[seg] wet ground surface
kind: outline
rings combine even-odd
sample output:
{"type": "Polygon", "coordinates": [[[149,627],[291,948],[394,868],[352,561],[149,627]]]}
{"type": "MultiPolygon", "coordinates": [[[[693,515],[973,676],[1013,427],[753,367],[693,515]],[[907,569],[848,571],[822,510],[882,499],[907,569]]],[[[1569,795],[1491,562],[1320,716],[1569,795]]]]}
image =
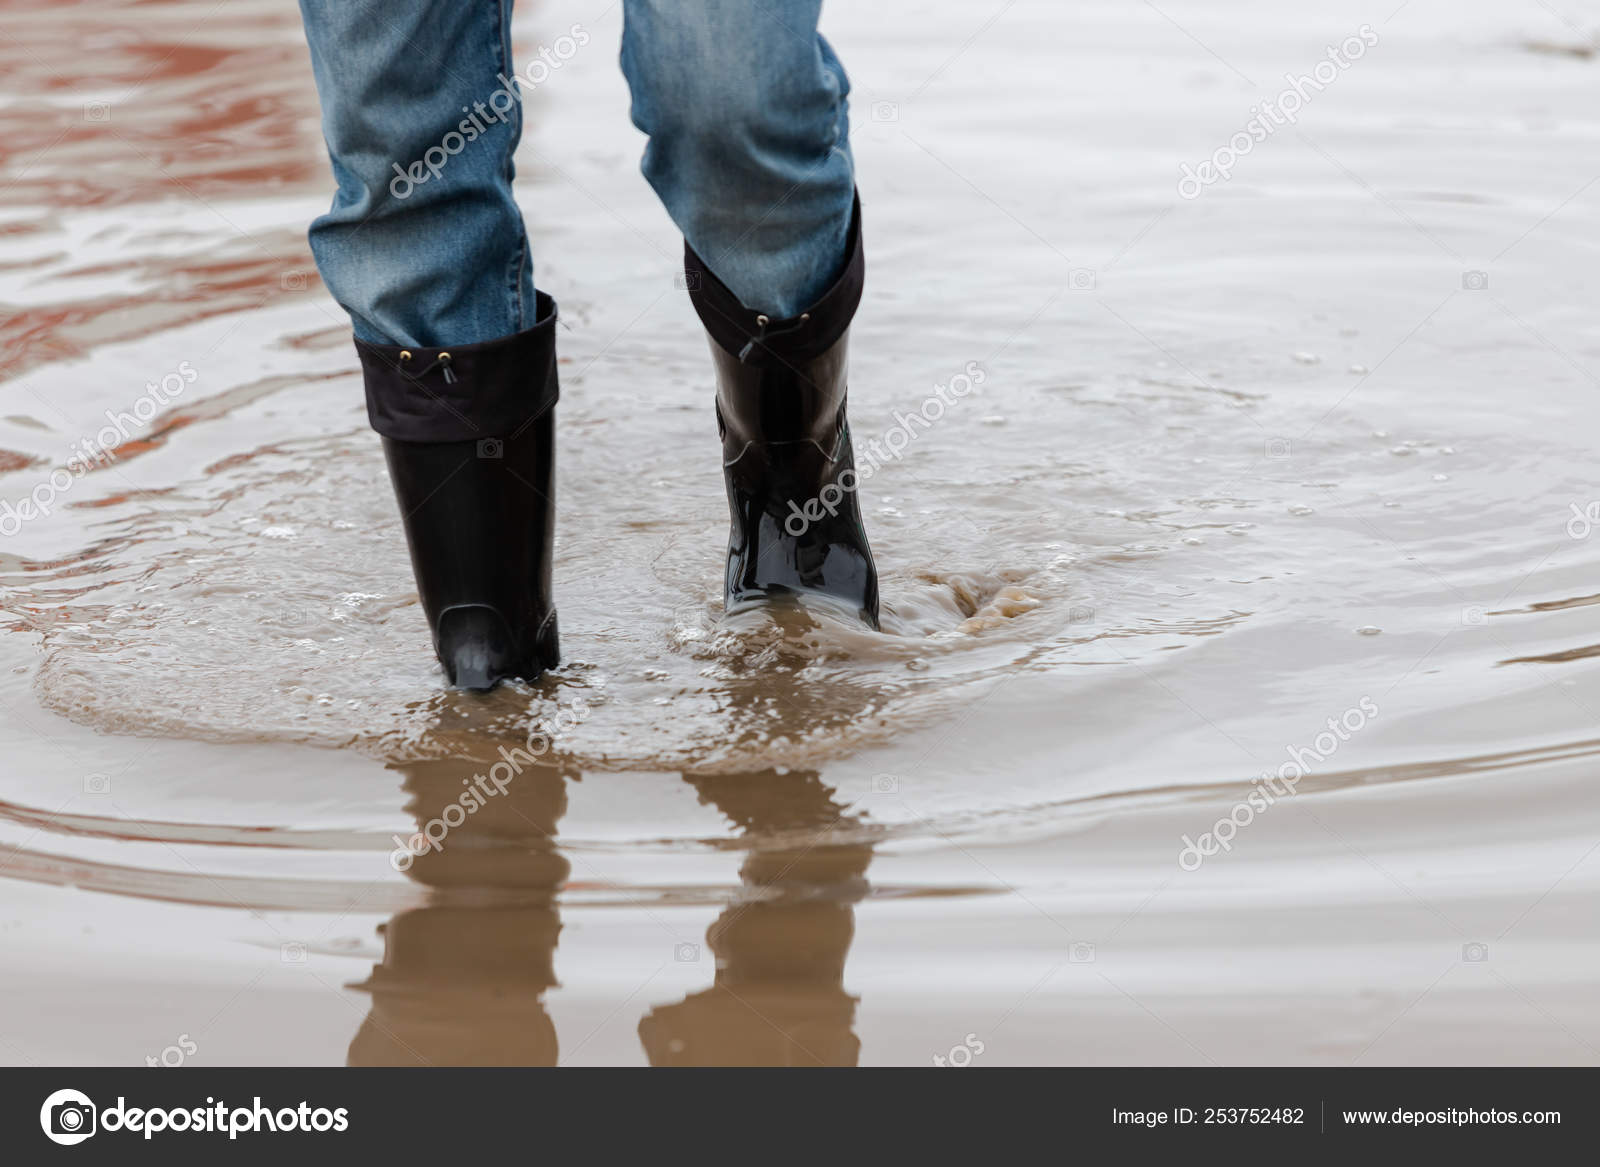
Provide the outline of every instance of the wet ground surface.
{"type": "Polygon", "coordinates": [[[520,57],[579,21],[593,39],[537,89],[518,167],[540,284],[562,301],[558,587],[566,662],[554,677],[480,699],[441,693],[343,317],[318,284],[302,234],[329,194],[304,43],[285,4],[9,4],[0,62],[0,680],[0,1061],[134,1064],[190,1040],[192,1063],[527,1063],[1592,1062],[1599,1060],[1600,536],[1593,460],[1600,340],[1588,297],[1600,234],[1592,28],[1576,5],[1336,4],[1309,15],[1258,2],[833,6],[823,25],[848,65],[869,252],[868,292],[852,341],[856,440],[883,439],[958,375],[979,383],[871,477],[862,496],[886,596],[881,635],[816,619],[720,618],[723,507],[704,338],[676,281],[680,244],[642,178],[615,55],[620,8],[559,0],[518,14],[520,57]],[[1217,181],[1180,195],[1178,180],[1365,25],[1373,42],[1217,181]],[[494,792],[399,871],[395,843],[442,822],[482,775],[494,792]]]}

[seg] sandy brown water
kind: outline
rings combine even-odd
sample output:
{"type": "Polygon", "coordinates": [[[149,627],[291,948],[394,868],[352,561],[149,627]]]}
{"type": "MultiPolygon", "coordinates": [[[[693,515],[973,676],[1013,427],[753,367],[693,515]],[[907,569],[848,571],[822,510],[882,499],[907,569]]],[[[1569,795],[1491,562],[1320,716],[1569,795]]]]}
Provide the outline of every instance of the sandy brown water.
{"type": "Polygon", "coordinates": [[[1335,3],[1304,11],[1258,1],[832,5],[823,26],[848,65],[869,252],[868,294],[853,334],[852,428],[871,439],[974,364],[983,382],[870,479],[862,495],[886,596],[885,631],[719,614],[724,505],[703,336],[676,281],[681,244],[641,177],[616,56],[619,7],[557,0],[518,13],[520,55],[580,21],[593,40],[534,93],[518,183],[543,286],[562,302],[558,583],[566,663],[548,681],[475,698],[441,692],[343,317],[318,284],[303,234],[330,194],[303,39],[287,3],[19,3],[0,6],[0,501],[46,496],[51,513],[0,528],[0,1061],[15,1063],[268,1063],[1592,1063],[1600,1059],[1600,487],[1593,474],[1600,339],[1590,293],[1600,237],[1594,25],[1576,5],[1335,3]],[[1274,94],[1367,24],[1378,42],[1220,182],[1181,198],[1179,165],[1211,156],[1274,94]],[[552,746],[402,873],[390,854],[544,724],[552,746]],[[76,446],[182,366],[195,374],[90,473],[48,486],[76,446]],[[1197,858],[1185,846],[1233,815],[1228,849],[1197,858]]]}

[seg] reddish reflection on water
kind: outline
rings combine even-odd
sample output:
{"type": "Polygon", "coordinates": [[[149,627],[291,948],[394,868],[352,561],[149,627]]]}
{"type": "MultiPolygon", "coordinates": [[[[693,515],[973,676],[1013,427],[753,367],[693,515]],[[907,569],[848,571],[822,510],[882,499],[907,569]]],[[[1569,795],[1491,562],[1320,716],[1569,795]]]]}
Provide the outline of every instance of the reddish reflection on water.
{"type": "Polygon", "coordinates": [[[84,355],[91,347],[316,290],[316,276],[300,229],[251,223],[239,210],[240,201],[312,194],[327,185],[305,47],[294,6],[245,0],[220,5],[182,0],[96,0],[89,4],[23,0],[0,5],[6,30],[0,47],[0,232],[12,243],[0,272],[0,382],[48,361],[84,355]],[[63,239],[57,212],[69,208],[81,212],[75,230],[63,239]],[[95,262],[75,263],[79,235],[94,243],[95,262]],[[82,210],[114,207],[120,210],[101,224],[82,210]]]}
{"type": "Polygon", "coordinates": [[[178,190],[196,199],[243,197],[321,181],[318,159],[315,96],[306,83],[305,48],[293,5],[235,0],[223,5],[175,0],[98,0],[82,3],[23,1],[2,4],[7,35],[0,43],[0,77],[4,77],[4,104],[0,108],[0,205],[34,207],[110,205],[172,198],[178,190]]]}

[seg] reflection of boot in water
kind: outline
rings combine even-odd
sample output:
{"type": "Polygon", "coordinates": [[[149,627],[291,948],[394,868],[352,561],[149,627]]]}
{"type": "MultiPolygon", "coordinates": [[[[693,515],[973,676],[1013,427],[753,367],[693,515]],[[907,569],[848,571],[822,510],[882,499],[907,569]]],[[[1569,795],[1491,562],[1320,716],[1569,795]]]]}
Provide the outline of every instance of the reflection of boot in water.
{"type": "MultiPolygon", "coordinates": [[[[843,989],[842,976],[854,925],[853,905],[868,890],[864,875],[873,853],[869,845],[816,842],[803,835],[765,849],[756,837],[740,875],[748,898],[725,909],[707,932],[707,944],[718,960],[714,985],[677,1003],[656,1008],[639,1025],[640,1038],[652,1065],[855,1065],[860,1045],[853,1031],[856,999],[843,989]]],[[[713,804],[751,836],[780,832],[824,831],[852,825],[815,773],[760,773],[687,778],[705,801],[713,804]]]]}
{"type": "Polygon", "coordinates": [[[352,1066],[441,1065],[555,1065],[558,1051],[556,1033],[544,1006],[543,993],[555,984],[553,955],[561,925],[554,907],[546,908],[423,908],[396,915],[384,929],[385,957],[362,987],[373,994],[369,1014],[350,1046],[348,1060],[352,1066]]]}
{"type": "MultiPolygon", "coordinates": [[[[493,793],[442,838],[439,848],[418,855],[407,874],[433,890],[435,903],[397,915],[383,928],[385,956],[362,987],[373,994],[368,1016],[349,1047],[350,1065],[554,1065],[558,1051],[556,1035],[542,995],[556,984],[552,962],[561,927],[554,896],[570,869],[550,841],[566,804],[562,773],[550,766],[524,765],[500,793],[493,793]]],[[[419,830],[444,813],[495,760],[450,759],[400,765],[419,830]]]]}

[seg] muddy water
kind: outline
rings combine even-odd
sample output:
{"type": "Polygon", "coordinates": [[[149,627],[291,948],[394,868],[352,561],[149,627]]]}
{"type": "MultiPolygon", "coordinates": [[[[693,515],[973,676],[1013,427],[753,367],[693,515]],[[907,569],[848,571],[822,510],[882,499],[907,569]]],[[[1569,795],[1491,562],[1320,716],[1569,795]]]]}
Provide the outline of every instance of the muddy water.
{"type": "Polygon", "coordinates": [[[854,429],[896,447],[863,491],[886,598],[885,632],[719,614],[723,507],[703,338],[675,281],[679,242],[642,180],[615,59],[616,7],[560,0],[519,13],[520,55],[579,21],[594,39],[536,90],[518,181],[544,286],[564,308],[558,583],[567,663],[544,683],[471,699],[440,692],[343,320],[314,277],[302,233],[329,191],[303,43],[291,8],[271,3],[8,4],[0,50],[0,499],[49,505],[1,535],[0,1056],[14,1063],[525,1063],[1594,1062],[1599,1056],[1600,743],[1600,489],[1591,473],[1600,341],[1586,297],[1597,258],[1593,31],[1576,10],[1414,0],[1390,16],[1339,2],[1312,16],[1249,0],[1158,8],[1101,3],[835,6],[825,27],[849,64],[872,273],[852,348],[854,429]],[[1179,195],[1180,164],[1198,164],[1365,23],[1378,42],[1196,198],[1179,195]],[[980,383],[928,427],[901,420],[960,375],[980,383]],[[133,414],[87,473],[49,478],[109,422],[133,414]],[[440,845],[396,864],[394,843],[432,825],[440,845]],[[468,788],[491,791],[452,830],[439,827],[468,788]]]}

